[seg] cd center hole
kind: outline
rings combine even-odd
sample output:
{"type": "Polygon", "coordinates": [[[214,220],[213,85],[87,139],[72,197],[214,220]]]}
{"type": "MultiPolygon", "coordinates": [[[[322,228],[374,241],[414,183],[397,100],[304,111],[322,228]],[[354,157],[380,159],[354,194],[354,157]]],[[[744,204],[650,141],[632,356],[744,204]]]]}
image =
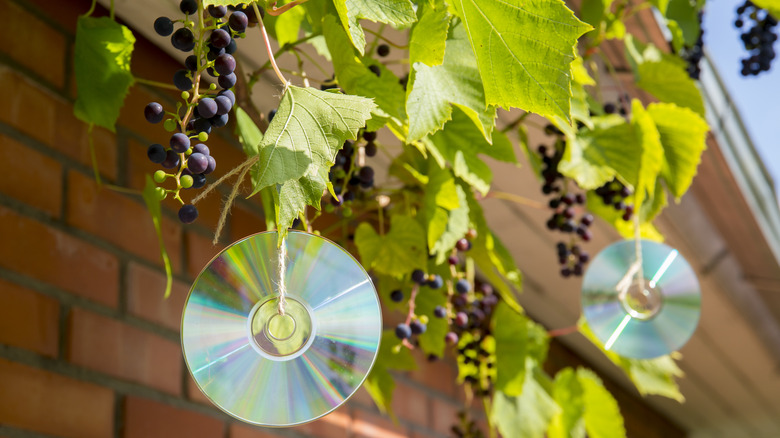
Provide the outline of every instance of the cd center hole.
{"type": "Polygon", "coordinates": [[[295,319],[288,314],[280,315],[282,314],[274,314],[269,320],[267,324],[267,332],[270,337],[276,340],[281,341],[288,339],[294,334],[296,327],[295,319]]]}
{"type": "Polygon", "coordinates": [[[652,318],[659,312],[662,305],[663,300],[661,291],[656,287],[651,286],[647,280],[643,281],[644,288],[640,287],[640,282],[636,279],[626,291],[619,296],[625,310],[634,318],[645,320],[652,318]]]}

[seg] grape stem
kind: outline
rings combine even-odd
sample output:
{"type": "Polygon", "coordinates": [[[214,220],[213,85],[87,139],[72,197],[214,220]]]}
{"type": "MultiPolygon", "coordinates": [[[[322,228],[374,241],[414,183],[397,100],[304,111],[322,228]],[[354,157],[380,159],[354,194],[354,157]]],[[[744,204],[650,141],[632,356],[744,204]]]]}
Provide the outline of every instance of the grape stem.
{"type": "Polygon", "coordinates": [[[407,316],[405,322],[406,325],[409,325],[414,315],[416,297],[418,293],[419,289],[419,284],[415,283],[412,288],[408,306],[409,308],[407,316]]]}
{"type": "Polygon", "coordinates": [[[309,0],[295,0],[279,8],[275,7],[277,1],[273,1],[269,4],[269,8],[266,11],[269,15],[278,16],[298,5],[303,4],[309,0]]]}
{"type": "Polygon", "coordinates": [[[500,199],[535,208],[540,209],[544,209],[547,207],[540,202],[517,195],[505,192],[491,190],[488,194],[482,198],[485,199],[491,198],[500,199]]]}
{"type": "MultiPolygon", "coordinates": [[[[320,35],[321,34],[312,34],[303,38],[291,43],[287,43],[274,53],[274,58],[279,56],[285,52],[288,51],[296,46],[305,42],[320,35]]],[[[258,76],[269,67],[271,66],[270,58],[269,61],[267,61],[260,67],[256,70],[250,74],[248,85],[251,88],[258,79],[258,76]]]]}
{"type": "Polygon", "coordinates": [[[259,155],[255,155],[250,157],[241,164],[233,169],[229,172],[210,185],[190,202],[194,205],[206,196],[218,186],[226,180],[236,174],[242,172],[246,169],[249,169],[253,165],[259,161],[259,155]]]}
{"type": "Polygon", "coordinates": [[[258,22],[264,41],[265,45],[269,58],[269,60],[277,76],[284,86],[285,91],[289,85],[289,81],[284,77],[277,64],[272,50],[270,45],[270,41],[259,9],[257,5],[254,1],[252,5],[256,15],[259,19],[258,22]]]}
{"type": "Polygon", "coordinates": [[[378,38],[385,42],[389,45],[396,48],[401,49],[407,49],[410,47],[407,45],[400,45],[393,42],[387,38],[382,35],[382,34],[367,28],[364,28],[364,31],[374,35],[378,38]]]}
{"type": "Polygon", "coordinates": [[[549,337],[555,337],[567,335],[579,331],[579,327],[576,324],[572,326],[557,329],[549,330],[548,333],[547,333],[549,337]]]}
{"type": "Polygon", "coordinates": [[[134,76],[134,81],[142,84],[156,87],[160,88],[173,90],[178,91],[178,89],[174,85],[157,81],[147,79],[134,76]]]}
{"type": "Polygon", "coordinates": [[[496,438],[495,432],[495,428],[492,421],[490,401],[489,397],[482,397],[483,407],[488,425],[489,435],[490,438],[496,438]]]}

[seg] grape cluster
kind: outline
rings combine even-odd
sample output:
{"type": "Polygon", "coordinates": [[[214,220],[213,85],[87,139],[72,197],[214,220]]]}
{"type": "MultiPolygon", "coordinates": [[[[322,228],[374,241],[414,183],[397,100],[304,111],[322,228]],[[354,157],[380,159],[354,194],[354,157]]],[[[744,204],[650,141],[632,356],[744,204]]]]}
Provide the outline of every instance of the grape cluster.
{"type": "Polygon", "coordinates": [[[631,190],[623,184],[618,179],[613,179],[613,180],[594,190],[594,193],[601,198],[604,204],[608,206],[613,206],[615,210],[622,213],[622,218],[625,222],[631,220],[634,212],[634,206],[626,202],[632,194],[631,190]]]}
{"type": "Polygon", "coordinates": [[[329,169],[329,178],[336,196],[331,196],[329,204],[325,204],[325,211],[330,213],[340,206],[342,215],[348,217],[352,215],[351,203],[366,191],[374,188],[374,179],[375,173],[373,167],[366,165],[358,166],[360,148],[366,157],[373,157],[377,154],[376,137],[376,132],[370,132],[364,130],[358,142],[346,141],[336,156],[334,165],[329,169]]]}
{"type": "Polygon", "coordinates": [[[697,80],[700,78],[701,69],[699,64],[704,55],[703,48],[703,37],[704,31],[702,28],[702,23],[703,13],[699,12],[697,16],[700,31],[697,39],[693,46],[684,46],[680,53],[681,58],[687,62],[686,70],[690,78],[697,80]]]}
{"type": "Polygon", "coordinates": [[[152,124],[164,121],[165,130],[173,132],[167,147],[160,144],[152,144],[147,151],[148,158],[171,173],[159,169],[154,175],[154,179],[159,185],[170,179],[177,183],[174,189],[157,188],[162,199],[170,193],[183,204],[178,213],[181,222],[190,223],[197,219],[198,211],[194,205],[184,203],[180,196],[180,189],[200,188],[205,185],[207,175],[216,169],[216,161],[206,143],[213,128],[223,127],[228,123],[230,111],[235,104],[235,95],[230,89],[236,84],[236,61],[233,55],[237,48],[235,39],[242,37],[251,20],[245,11],[235,10],[228,15],[228,8],[221,6],[209,6],[205,26],[197,38],[195,34],[195,26],[190,16],[199,12],[197,0],[181,0],[180,9],[185,15],[184,19],[174,21],[167,17],[158,17],[153,25],[157,34],[164,37],[170,36],[173,47],[184,52],[194,52],[186,58],[183,69],[177,71],[173,77],[173,83],[182,93],[183,104],[179,102],[176,112],[166,112],[159,102],[151,102],[144,109],[145,119],[152,124]],[[219,86],[211,83],[206,91],[199,88],[199,81],[203,71],[217,79],[219,86]],[[176,22],[183,25],[174,31],[176,22]]]}
{"type": "Polygon", "coordinates": [[[742,76],[757,76],[762,72],[770,70],[771,64],[775,57],[774,43],[777,39],[775,27],[778,23],[776,19],[765,10],[758,7],[748,0],[737,8],[737,18],[734,23],[735,27],[739,29],[747,28],[747,20],[753,21],[753,25],[742,33],[740,38],[749,56],[741,60],[742,67],[740,72],[742,76]]]}

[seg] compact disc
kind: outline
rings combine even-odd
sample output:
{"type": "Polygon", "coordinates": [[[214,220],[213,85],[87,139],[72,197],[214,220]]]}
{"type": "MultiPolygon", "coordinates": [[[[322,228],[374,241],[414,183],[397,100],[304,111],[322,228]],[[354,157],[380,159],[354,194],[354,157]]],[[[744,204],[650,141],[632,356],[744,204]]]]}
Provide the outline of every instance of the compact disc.
{"type": "Polygon", "coordinates": [[[604,344],[604,348],[625,357],[646,359],[666,355],[681,348],[694,332],[699,320],[701,301],[700,286],[692,268],[677,250],[660,243],[645,240],[641,241],[641,266],[637,263],[636,242],[631,240],[617,242],[607,247],[594,258],[583,279],[582,302],[584,315],[592,331],[604,344]]]}
{"type": "Polygon", "coordinates": [[[330,412],[346,401],[360,386],[367,376],[377,355],[382,329],[380,305],[376,291],[367,273],[349,253],[329,240],[303,232],[291,231],[285,240],[286,250],[284,277],[287,292],[283,315],[278,312],[279,259],[278,234],[273,231],[253,235],[233,244],[221,252],[207,265],[194,282],[183,311],[181,336],[185,362],[197,385],[206,396],[225,412],[243,421],[258,425],[277,427],[292,426],[314,420],[330,412]]]}

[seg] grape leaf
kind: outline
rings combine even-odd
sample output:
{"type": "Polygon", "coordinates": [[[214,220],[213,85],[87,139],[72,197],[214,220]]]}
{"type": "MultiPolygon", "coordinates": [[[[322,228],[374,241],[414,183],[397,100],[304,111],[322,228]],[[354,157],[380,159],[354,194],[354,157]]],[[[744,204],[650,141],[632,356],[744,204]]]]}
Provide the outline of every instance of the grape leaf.
{"type": "Polygon", "coordinates": [[[450,18],[445,6],[441,3],[437,3],[435,7],[429,6],[426,2],[425,6],[420,6],[423,11],[419,21],[415,26],[411,33],[409,44],[409,63],[413,66],[416,62],[420,62],[428,66],[433,66],[442,64],[445,54],[445,42],[447,38],[450,18]]]}
{"type": "Polygon", "coordinates": [[[686,192],[694,177],[703,151],[706,147],[706,134],[709,128],[705,120],[690,109],[679,107],[673,104],[655,103],[648,106],[647,111],[657,127],[664,150],[664,164],[661,175],[671,193],[678,199],[686,192]]]}
{"type": "Polygon", "coordinates": [[[518,313],[503,302],[499,302],[495,309],[492,322],[495,341],[496,371],[495,388],[508,396],[519,396],[524,387],[526,358],[531,358],[538,363],[544,362],[547,352],[548,338],[545,331],[526,317],[518,313]]]}
{"type": "Polygon", "coordinates": [[[381,411],[393,415],[391,408],[392,404],[392,397],[395,385],[394,379],[389,372],[390,369],[402,371],[411,371],[417,368],[416,362],[411,354],[410,350],[400,345],[400,341],[391,329],[383,331],[378,353],[372,369],[364,384],[365,387],[381,411]]]}
{"type": "Polygon", "coordinates": [[[525,360],[527,378],[524,380],[521,395],[512,398],[501,391],[495,391],[491,415],[500,433],[505,437],[522,438],[543,438],[552,419],[560,412],[560,408],[537,380],[532,376],[537,366],[531,358],[525,360]]]}
{"type": "Polygon", "coordinates": [[[158,239],[161,256],[166,274],[166,286],[164,295],[165,299],[169,297],[172,289],[172,269],[170,260],[164,242],[161,229],[161,209],[160,204],[161,200],[157,190],[157,186],[150,176],[146,174],[146,183],[142,195],[144,201],[150,213],[158,239]]]}
{"type": "Polygon", "coordinates": [[[236,6],[245,5],[248,3],[257,3],[259,9],[265,9],[267,0],[256,0],[249,2],[246,0],[202,0],[204,7],[211,6],[211,5],[218,6],[236,6]]]}
{"type": "Polygon", "coordinates": [[[572,368],[565,368],[557,373],[554,380],[552,393],[554,401],[562,408],[553,418],[548,429],[547,434],[548,438],[585,438],[585,424],[583,418],[585,407],[583,401],[583,389],[576,373],[572,368]]]}
{"type": "Polygon", "coordinates": [[[323,25],[323,31],[332,59],[336,78],[340,87],[350,94],[374,98],[377,107],[372,110],[373,116],[368,125],[368,131],[374,131],[382,127],[387,119],[392,118],[400,120],[405,119],[405,111],[404,107],[405,93],[396,76],[384,66],[369,58],[360,59],[350,46],[347,36],[333,15],[329,15],[324,18],[323,25]],[[377,66],[380,70],[379,78],[370,70],[364,61],[377,66]]]}
{"type": "Polygon", "coordinates": [[[77,96],[74,106],[74,115],[84,122],[101,126],[115,133],[115,125],[129,89],[135,81],[130,69],[130,63],[135,41],[135,37],[128,28],[107,17],[96,17],[79,16],[74,47],[74,68],[77,87],[77,96]]]}
{"type": "MultiPolygon", "coordinates": [[[[602,199],[592,191],[587,193],[586,209],[593,214],[600,217],[613,226],[620,235],[627,239],[633,239],[635,235],[634,226],[634,220],[626,221],[622,219],[623,212],[615,209],[613,205],[605,205],[602,199]]],[[[640,238],[661,242],[665,239],[662,234],[649,221],[655,215],[649,214],[642,215],[643,221],[640,225],[640,238]]],[[[654,198],[654,202],[658,202],[666,199],[665,196],[659,195],[662,192],[659,187],[659,191],[654,198]]]]}
{"type": "Polygon", "coordinates": [[[422,228],[415,220],[408,216],[394,216],[391,220],[390,231],[384,235],[378,235],[372,226],[364,222],[359,225],[356,231],[354,240],[360,254],[363,265],[367,268],[374,268],[377,272],[389,275],[398,276],[405,275],[417,268],[424,269],[426,264],[425,234],[422,228]]]}
{"type": "Polygon", "coordinates": [[[596,84],[595,80],[590,76],[585,66],[581,57],[577,57],[571,64],[572,74],[572,79],[571,88],[572,92],[571,107],[571,115],[574,120],[581,122],[592,129],[594,126],[590,116],[590,109],[588,101],[588,94],[585,89],[585,86],[596,84]]]}
{"type": "Polygon", "coordinates": [[[593,438],[626,438],[626,432],[620,410],[616,400],[604,387],[601,380],[590,370],[579,368],[577,372],[577,377],[582,389],[584,411],[583,415],[587,436],[593,438]]]}
{"type": "Polygon", "coordinates": [[[756,0],[752,2],[757,6],[768,11],[775,19],[780,20],[780,1],[776,0],[756,0]]]}
{"type": "Polygon", "coordinates": [[[445,348],[445,336],[449,329],[449,325],[446,318],[438,318],[434,316],[434,309],[438,306],[446,306],[447,296],[439,290],[432,290],[424,286],[419,292],[415,301],[415,313],[418,315],[424,315],[428,316],[428,321],[426,331],[422,334],[417,336],[420,346],[426,354],[432,354],[440,357],[443,356],[445,348]]]}
{"type": "Polygon", "coordinates": [[[334,4],[343,27],[346,31],[351,42],[362,56],[365,52],[365,36],[358,20],[363,19],[390,24],[397,28],[409,25],[418,20],[413,5],[410,0],[334,0],[334,4]]]}
{"type": "Polygon", "coordinates": [[[513,147],[506,135],[500,132],[493,133],[493,145],[487,142],[480,131],[463,111],[456,107],[452,113],[452,119],[445,125],[445,129],[438,132],[431,137],[431,143],[436,149],[448,162],[452,163],[453,173],[471,185],[478,191],[484,195],[488,192],[492,181],[492,172],[487,164],[479,158],[478,154],[484,154],[498,160],[515,164],[517,163],[513,147]]]}
{"type": "Polygon", "coordinates": [[[465,25],[473,48],[484,85],[487,105],[496,105],[506,108],[517,107],[546,116],[556,115],[570,120],[570,63],[574,58],[574,47],[579,37],[592,27],[578,20],[561,0],[546,0],[535,2],[522,2],[518,0],[454,0],[453,4],[465,25]]]}
{"type": "MultiPolygon", "coordinates": [[[[686,45],[690,47],[694,46],[701,32],[698,15],[699,9],[696,3],[688,0],[669,0],[663,13],[667,20],[674,21],[676,27],[680,30],[682,38],[682,42],[686,45]]],[[[680,46],[675,49],[679,50],[680,46]]]]}
{"type": "Polygon", "coordinates": [[[276,20],[273,26],[278,44],[282,46],[285,44],[294,42],[298,40],[298,36],[300,31],[301,25],[306,18],[306,9],[299,7],[293,7],[293,8],[276,17],[276,20]]]}
{"type": "Polygon", "coordinates": [[[427,243],[431,255],[437,254],[437,263],[443,263],[458,240],[465,235],[469,227],[469,219],[466,195],[462,188],[457,184],[450,170],[440,168],[436,163],[429,160],[429,180],[425,188],[425,194],[423,198],[423,207],[424,215],[427,225],[427,243]]]}
{"type": "Polygon", "coordinates": [[[440,130],[447,121],[451,119],[453,111],[450,104],[457,105],[477,126],[488,143],[492,143],[492,133],[497,110],[492,106],[486,106],[484,89],[475,58],[468,41],[464,26],[455,26],[452,30],[452,37],[446,41],[443,63],[432,68],[422,63],[413,63],[412,86],[406,100],[406,109],[409,116],[409,129],[406,142],[417,140],[430,133],[440,130]]]}
{"type": "Polygon", "coordinates": [[[677,365],[674,358],[679,356],[679,352],[652,359],[634,359],[622,357],[613,352],[605,350],[602,343],[598,339],[582,318],[578,324],[581,333],[604,353],[608,358],[625,372],[642,395],[658,395],[673,399],[681,403],[685,400],[674,378],[683,377],[684,373],[677,365]]]}

